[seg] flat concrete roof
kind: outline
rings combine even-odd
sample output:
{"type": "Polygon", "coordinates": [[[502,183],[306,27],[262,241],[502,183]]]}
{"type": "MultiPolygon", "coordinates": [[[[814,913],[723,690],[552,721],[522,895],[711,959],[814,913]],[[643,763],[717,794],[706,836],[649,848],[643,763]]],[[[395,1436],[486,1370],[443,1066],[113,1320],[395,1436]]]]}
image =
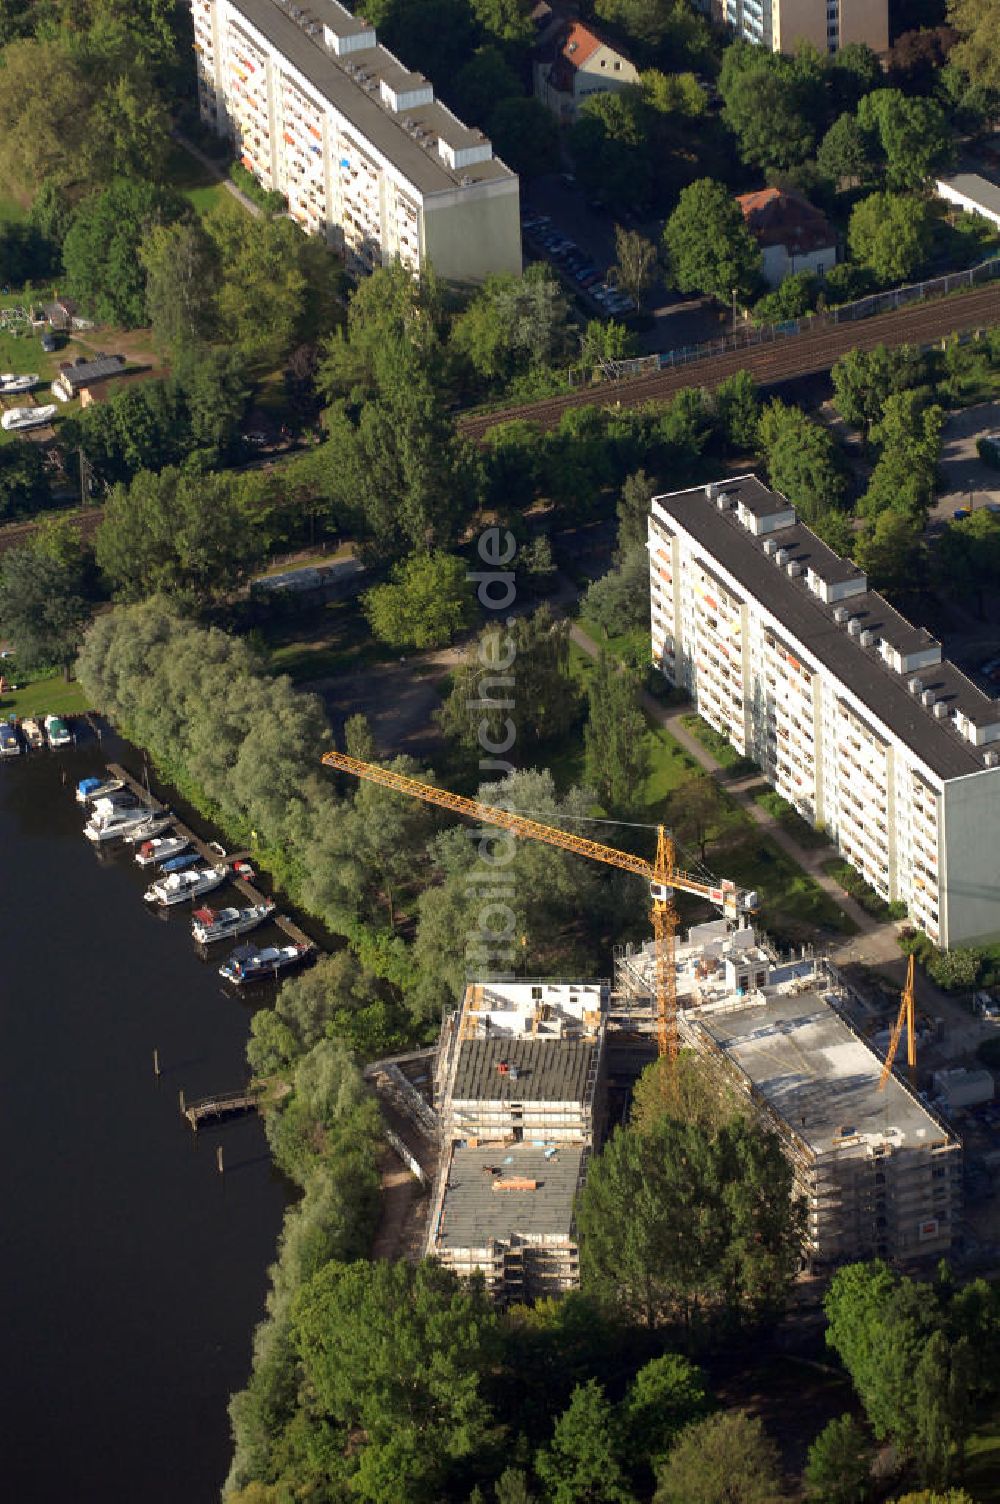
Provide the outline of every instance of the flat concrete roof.
{"type": "Polygon", "coordinates": [[[461,1042],[451,1095],[453,1101],[574,1102],[581,1103],[585,1100],[588,1072],[597,1059],[598,1044],[581,1039],[562,1039],[512,1038],[508,1036],[467,1040],[461,1042]],[[505,1061],[509,1068],[505,1074],[497,1067],[505,1061]],[[510,1068],[517,1071],[516,1080],[510,1068]]]}
{"type": "Polygon", "coordinates": [[[347,55],[341,63],[320,41],[312,38],[273,0],[230,0],[230,5],[286,59],[334,108],[423,194],[449,191],[462,185],[463,177],[475,182],[501,178],[515,179],[515,175],[497,158],[451,170],[439,156],[433,142],[426,149],[409,135],[400,120],[378,101],[377,90],[370,94],[347,72],[345,64],[373,67],[375,73],[400,67],[399,61],[381,47],[347,55]]]}
{"type": "Polygon", "coordinates": [[[576,1191],[586,1149],[572,1145],[551,1145],[548,1149],[528,1143],[505,1145],[493,1143],[473,1148],[454,1147],[436,1243],[439,1248],[484,1248],[494,1241],[509,1242],[516,1237],[532,1240],[545,1236],[570,1237],[576,1191]],[[537,1181],[536,1190],[493,1190],[497,1176],[490,1172],[490,1166],[500,1171],[502,1176],[537,1181]]]}
{"type": "Polygon", "coordinates": [[[881,1092],[877,1087],[883,1064],[818,991],[768,996],[764,1004],[725,1004],[691,1010],[686,1016],[707,1032],[797,1135],[818,1156],[852,1144],[856,1135],[908,1148],[948,1142],[947,1134],[893,1076],[881,1092]]]}
{"type": "MultiPolygon", "coordinates": [[[[701,487],[653,498],[654,506],[686,533],[785,629],[943,781],[984,770],[984,749],[970,744],[947,718],[939,720],[908,689],[909,674],[899,675],[884,662],[876,645],[863,647],[832,614],[841,603],[877,635],[902,648],[934,641],[899,614],[878,593],[869,591],[828,606],[810,591],[804,574],[792,578],[764,552],[764,542],[771,538],[782,548],[788,533],[793,550],[802,548],[802,537],[810,531],[800,523],[756,537],[740,523],[733,509],[720,512],[701,487]]],[[[1000,702],[988,698],[950,662],[914,670],[925,689],[935,689],[951,710],[958,709],[982,726],[1000,721],[1000,702]]],[[[762,484],[754,475],[728,479],[718,487],[760,512],[762,484]]],[[[818,558],[825,547],[817,538],[808,545],[818,558]]]]}

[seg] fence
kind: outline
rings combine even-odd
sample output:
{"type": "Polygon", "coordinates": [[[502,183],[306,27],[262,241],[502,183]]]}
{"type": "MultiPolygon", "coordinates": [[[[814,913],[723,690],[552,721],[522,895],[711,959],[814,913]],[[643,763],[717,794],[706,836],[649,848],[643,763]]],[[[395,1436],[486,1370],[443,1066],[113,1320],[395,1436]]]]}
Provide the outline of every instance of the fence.
{"type": "Polygon", "coordinates": [[[914,303],[949,294],[1000,277],[1000,255],[966,269],[872,295],[837,307],[786,321],[733,332],[707,343],[620,361],[603,360],[599,368],[602,381],[626,380],[730,352],[770,344],[789,337],[871,317],[914,303]]]}

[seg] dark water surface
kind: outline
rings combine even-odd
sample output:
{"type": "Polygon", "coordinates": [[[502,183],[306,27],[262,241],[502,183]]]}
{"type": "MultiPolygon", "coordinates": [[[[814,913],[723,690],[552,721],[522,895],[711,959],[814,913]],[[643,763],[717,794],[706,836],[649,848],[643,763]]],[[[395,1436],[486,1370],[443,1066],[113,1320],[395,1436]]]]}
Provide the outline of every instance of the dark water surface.
{"type": "MultiPolygon", "coordinates": [[[[193,1136],[178,1114],[178,1089],[191,1098],[241,1086],[250,1006],[225,990],[214,964],[200,962],[189,939],[190,905],[159,921],[141,901],[147,878],[124,851],[102,861],[81,834],[83,815],[72,794],[78,777],[100,771],[119,748],[105,736],[103,754],[94,743],[0,765],[0,1476],[3,1497],[19,1504],[200,1504],[217,1499],[229,1461],[228,1395],[246,1380],[253,1326],[262,1316],[266,1266],[272,1259],[287,1191],[270,1166],[260,1123],[250,1118],[193,1136]],[[216,1173],[216,1144],[224,1144],[226,1174],[216,1173]],[[153,1047],[159,1048],[162,1077],[152,1076],[153,1047]]],[[[222,888],[209,901],[232,897],[222,888]]]]}

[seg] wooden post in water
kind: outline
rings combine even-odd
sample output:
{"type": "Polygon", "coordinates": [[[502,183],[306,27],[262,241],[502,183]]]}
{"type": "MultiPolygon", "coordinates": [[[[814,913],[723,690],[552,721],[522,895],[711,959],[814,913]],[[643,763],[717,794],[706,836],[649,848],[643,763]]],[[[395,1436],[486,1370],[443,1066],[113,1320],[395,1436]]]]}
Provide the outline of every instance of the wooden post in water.
{"type": "MultiPolygon", "coordinates": [[[[185,1094],[183,1089],[180,1089],[179,1094],[179,1103],[180,1111],[182,1116],[186,1115],[186,1107],[185,1094]]],[[[195,1123],[195,1129],[198,1124],[195,1123]]]]}
{"type": "Polygon", "coordinates": [[[223,1146],[219,1144],[216,1151],[217,1163],[217,1170],[220,1175],[224,1173],[223,1146]]]}
{"type": "Polygon", "coordinates": [[[158,1050],[158,1048],[154,1048],[153,1053],[153,1066],[154,1074],[157,1079],[160,1077],[161,1073],[158,1050]]]}

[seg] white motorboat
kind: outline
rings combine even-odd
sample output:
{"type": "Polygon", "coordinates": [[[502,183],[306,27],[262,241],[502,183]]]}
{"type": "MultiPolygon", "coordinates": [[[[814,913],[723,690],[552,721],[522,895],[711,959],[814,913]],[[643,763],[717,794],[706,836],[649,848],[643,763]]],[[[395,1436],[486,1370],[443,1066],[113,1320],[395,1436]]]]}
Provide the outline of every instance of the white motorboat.
{"type": "Polygon", "coordinates": [[[22,730],[30,750],[42,750],[45,745],[45,735],[37,719],[33,718],[27,718],[22,723],[22,730]]]}
{"type": "Polygon", "coordinates": [[[192,920],[192,933],[195,944],[206,945],[246,933],[264,922],[273,912],[275,908],[273,901],[268,900],[260,904],[242,908],[230,907],[217,910],[207,907],[195,911],[192,920]]]}
{"type": "Polygon", "coordinates": [[[251,945],[238,946],[219,970],[220,975],[237,986],[276,975],[280,971],[303,961],[310,952],[311,947],[300,944],[290,943],[285,945],[264,947],[260,950],[251,945]]]}
{"type": "Polygon", "coordinates": [[[19,375],[14,373],[0,373],[0,393],[7,395],[31,390],[40,381],[37,373],[19,375]]]}
{"type": "Polygon", "coordinates": [[[48,424],[56,414],[57,408],[55,404],[13,407],[5,411],[0,418],[0,426],[7,431],[24,429],[48,424]]]}
{"type": "Polygon", "coordinates": [[[140,867],[157,866],[186,850],[189,844],[187,840],[178,836],[161,836],[143,840],[136,851],[134,859],[140,867]]]}
{"type": "Polygon", "coordinates": [[[98,799],[108,797],[123,790],[124,785],[121,779],[102,780],[95,777],[89,777],[79,781],[76,787],[75,795],[77,802],[85,805],[95,803],[98,799]]]}
{"type": "Polygon", "coordinates": [[[127,833],[124,838],[127,844],[140,846],[146,842],[162,835],[174,822],[174,817],[168,809],[158,813],[149,812],[145,821],[127,833]]]}
{"type": "Polygon", "coordinates": [[[44,732],[49,745],[53,749],[68,745],[73,741],[72,734],[63,718],[50,714],[44,718],[44,732]]]}
{"type": "Polygon", "coordinates": [[[114,803],[111,798],[98,800],[94,806],[94,813],[84,827],[84,833],[89,841],[100,844],[119,839],[147,822],[149,815],[148,807],[133,805],[129,807],[114,803]]]}
{"type": "Polygon", "coordinates": [[[227,872],[224,867],[205,867],[172,872],[152,884],[146,891],[144,897],[147,902],[167,906],[190,901],[220,886],[226,880],[227,872]]]}
{"type": "Polygon", "coordinates": [[[0,758],[6,758],[18,756],[21,752],[21,746],[16,724],[12,719],[0,723],[0,758]]]}

